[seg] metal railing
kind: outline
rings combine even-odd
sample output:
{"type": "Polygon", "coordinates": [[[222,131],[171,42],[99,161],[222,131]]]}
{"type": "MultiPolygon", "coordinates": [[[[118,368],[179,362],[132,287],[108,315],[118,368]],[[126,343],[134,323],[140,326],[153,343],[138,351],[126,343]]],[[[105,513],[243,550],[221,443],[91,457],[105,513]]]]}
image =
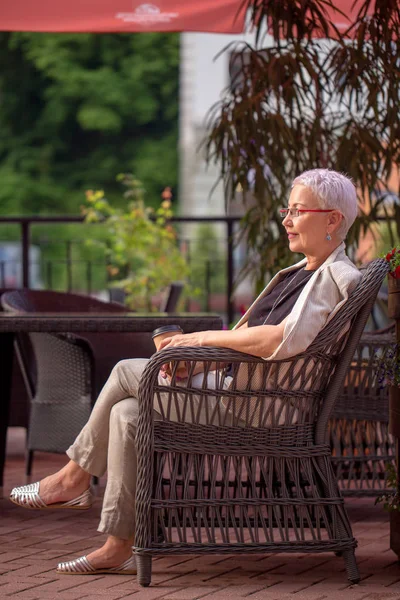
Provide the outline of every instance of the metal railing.
{"type": "MultiPolygon", "coordinates": [[[[215,217],[191,217],[175,216],[170,220],[175,223],[190,224],[217,224],[225,224],[226,262],[226,300],[225,311],[228,324],[234,321],[235,315],[233,292],[235,275],[234,270],[234,231],[235,223],[240,221],[240,217],[227,216],[215,217]]],[[[11,216],[7,217],[0,217],[0,224],[11,224],[18,225],[20,229],[22,273],[22,286],[30,288],[30,274],[29,251],[31,243],[31,229],[32,225],[55,224],[63,224],[84,223],[84,218],[80,216],[30,216],[16,217],[11,216]]],[[[71,292],[72,284],[71,268],[73,263],[71,252],[71,246],[67,239],[66,244],[66,257],[64,262],[67,266],[67,289],[71,292]]],[[[92,264],[87,260],[86,265],[89,289],[90,294],[91,288],[92,264]]],[[[47,280],[51,282],[52,264],[46,264],[47,280]]],[[[206,265],[205,278],[206,282],[210,280],[210,265],[206,265]]],[[[4,280],[4,264],[0,264],[0,279],[4,280]]],[[[209,304],[207,299],[206,309],[209,304]]]]}

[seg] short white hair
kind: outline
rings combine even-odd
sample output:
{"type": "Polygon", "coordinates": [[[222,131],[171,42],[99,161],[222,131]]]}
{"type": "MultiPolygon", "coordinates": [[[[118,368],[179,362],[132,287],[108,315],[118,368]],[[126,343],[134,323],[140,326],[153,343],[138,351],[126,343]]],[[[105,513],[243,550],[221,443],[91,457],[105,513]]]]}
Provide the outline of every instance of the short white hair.
{"type": "Polygon", "coordinates": [[[343,240],[346,236],[351,226],[357,217],[358,209],[357,195],[355,186],[351,178],[341,173],[328,169],[312,169],[304,172],[293,180],[292,187],[299,184],[309,188],[315,196],[322,209],[336,209],[343,215],[343,219],[336,233],[343,240]]]}

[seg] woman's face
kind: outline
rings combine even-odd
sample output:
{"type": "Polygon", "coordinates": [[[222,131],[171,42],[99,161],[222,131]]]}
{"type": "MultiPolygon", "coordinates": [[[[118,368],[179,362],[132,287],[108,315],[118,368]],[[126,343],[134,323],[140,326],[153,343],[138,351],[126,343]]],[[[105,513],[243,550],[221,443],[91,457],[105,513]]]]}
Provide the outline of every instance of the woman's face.
{"type": "MultiPolygon", "coordinates": [[[[317,256],[325,254],[329,245],[333,250],[335,246],[326,239],[328,232],[332,235],[333,231],[337,229],[337,225],[332,227],[332,217],[334,212],[337,220],[338,211],[331,212],[318,212],[302,213],[297,217],[291,217],[289,213],[282,222],[288,235],[289,245],[291,251],[308,255],[317,256]]],[[[288,208],[311,209],[321,209],[316,198],[310,189],[302,185],[298,184],[293,187],[289,199],[288,208]]]]}

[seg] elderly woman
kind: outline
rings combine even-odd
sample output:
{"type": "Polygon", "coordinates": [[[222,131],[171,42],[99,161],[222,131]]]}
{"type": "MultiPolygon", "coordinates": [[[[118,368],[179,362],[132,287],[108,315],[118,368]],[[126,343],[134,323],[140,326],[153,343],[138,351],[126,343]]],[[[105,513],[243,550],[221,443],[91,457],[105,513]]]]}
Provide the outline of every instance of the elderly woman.
{"type": "MultiPolygon", "coordinates": [[[[291,251],[305,255],[305,259],[277,274],[271,281],[232,331],[208,331],[176,335],[163,340],[162,347],[183,346],[211,346],[228,348],[268,359],[284,359],[304,351],[347,299],[359,280],[360,273],[345,254],[343,241],[357,214],[357,201],[354,185],[346,176],[330,170],[316,169],[304,173],[294,180],[287,208],[280,210],[291,251]]],[[[148,360],[132,359],[117,364],[100,394],[87,424],[67,452],[70,459],[64,468],[39,483],[12,489],[11,501],[26,508],[47,509],[63,508],[84,509],[91,507],[90,476],[102,476],[107,469],[108,475],[99,530],[109,535],[104,545],[86,557],[58,565],[58,573],[81,574],[112,573],[133,574],[136,570],[132,546],[134,542],[134,504],[136,484],[136,458],[135,437],[138,415],[138,383],[148,360]]],[[[160,383],[168,385],[169,375],[166,369],[160,373],[160,383]]],[[[230,385],[228,376],[224,385],[230,385]]]]}

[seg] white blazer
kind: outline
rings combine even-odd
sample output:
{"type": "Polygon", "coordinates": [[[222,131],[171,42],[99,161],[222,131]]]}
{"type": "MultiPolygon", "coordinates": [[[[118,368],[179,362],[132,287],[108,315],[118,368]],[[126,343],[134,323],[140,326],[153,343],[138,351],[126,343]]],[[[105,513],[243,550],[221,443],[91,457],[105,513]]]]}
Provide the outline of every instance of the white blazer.
{"type": "MultiPolygon", "coordinates": [[[[345,246],[342,242],[315,272],[303,289],[285,323],[283,339],[277,348],[266,360],[283,360],[301,353],[307,349],[326,324],[330,321],[346,300],[361,278],[361,274],[345,253],[345,246]]],[[[275,275],[235,326],[234,330],[248,321],[249,315],[260,299],[270,292],[286,273],[304,267],[308,261],[304,259],[296,264],[282,270],[275,275]]]]}

